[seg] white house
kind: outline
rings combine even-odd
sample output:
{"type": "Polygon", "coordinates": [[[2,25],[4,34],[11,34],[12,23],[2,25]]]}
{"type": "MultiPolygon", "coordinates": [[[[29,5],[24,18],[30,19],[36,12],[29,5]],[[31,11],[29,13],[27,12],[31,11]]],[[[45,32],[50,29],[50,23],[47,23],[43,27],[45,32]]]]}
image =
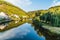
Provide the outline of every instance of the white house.
{"type": "Polygon", "coordinates": [[[15,14],[12,16],[16,16],[14,17],[19,18],[19,16],[15,14]]]}
{"type": "Polygon", "coordinates": [[[8,18],[8,15],[6,13],[2,12],[0,12],[0,18],[8,18]]]}

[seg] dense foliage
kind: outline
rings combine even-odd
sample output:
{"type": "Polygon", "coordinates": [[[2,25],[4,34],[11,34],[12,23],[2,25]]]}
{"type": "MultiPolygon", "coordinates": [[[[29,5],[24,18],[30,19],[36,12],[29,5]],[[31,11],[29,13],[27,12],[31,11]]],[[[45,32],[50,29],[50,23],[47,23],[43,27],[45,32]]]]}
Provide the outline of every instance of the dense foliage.
{"type": "Polygon", "coordinates": [[[54,6],[56,7],[52,7],[47,10],[41,10],[29,12],[31,14],[35,15],[34,17],[32,16],[30,17],[36,19],[36,17],[39,18],[38,20],[39,20],[44,23],[47,24],[58,27],[60,27],[60,6],[54,6]],[[38,17],[38,16],[39,16],[40,17],[38,17]]]}
{"type": "MultiPolygon", "coordinates": [[[[57,7],[52,7],[47,10],[40,10],[32,12],[32,13],[36,16],[32,17],[33,23],[35,27],[34,27],[38,34],[41,36],[42,33],[45,37],[46,39],[47,40],[60,40],[60,29],[59,31],[60,27],[60,6],[55,6],[57,7]]],[[[31,14],[31,13],[30,12],[30,14],[31,14]]]]}

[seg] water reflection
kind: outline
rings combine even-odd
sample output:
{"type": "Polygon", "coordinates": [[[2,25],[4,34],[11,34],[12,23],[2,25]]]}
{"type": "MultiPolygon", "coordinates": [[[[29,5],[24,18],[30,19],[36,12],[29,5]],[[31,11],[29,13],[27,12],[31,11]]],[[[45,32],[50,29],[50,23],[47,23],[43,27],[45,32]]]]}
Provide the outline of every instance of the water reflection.
{"type": "Polygon", "coordinates": [[[9,22],[4,23],[0,24],[0,30],[2,30],[6,27],[7,27],[9,22]]]}
{"type": "Polygon", "coordinates": [[[46,39],[42,36],[37,35],[37,32],[33,29],[35,28],[32,28],[31,24],[25,23],[25,24],[18,26],[20,27],[14,28],[4,32],[0,32],[0,40],[44,40],[46,39]]]}
{"type": "Polygon", "coordinates": [[[12,21],[10,22],[4,23],[0,25],[0,32],[6,31],[13,28],[18,27],[20,25],[24,24],[26,22],[24,21],[12,21]]]}
{"type": "Polygon", "coordinates": [[[3,24],[1,25],[0,26],[1,31],[2,30],[7,26],[3,24]]]}

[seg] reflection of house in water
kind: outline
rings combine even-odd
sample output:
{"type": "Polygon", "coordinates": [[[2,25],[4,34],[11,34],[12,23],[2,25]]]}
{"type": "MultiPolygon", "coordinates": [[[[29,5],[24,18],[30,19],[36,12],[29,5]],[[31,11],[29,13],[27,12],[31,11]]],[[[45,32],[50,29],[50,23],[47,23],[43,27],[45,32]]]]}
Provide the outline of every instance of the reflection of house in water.
{"type": "Polygon", "coordinates": [[[3,30],[6,26],[7,25],[0,25],[0,29],[3,30]]]}
{"type": "Polygon", "coordinates": [[[7,24],[9,23],[4,23],[0,25],[0,29],[2,30],[9,25],[7,24]]]}

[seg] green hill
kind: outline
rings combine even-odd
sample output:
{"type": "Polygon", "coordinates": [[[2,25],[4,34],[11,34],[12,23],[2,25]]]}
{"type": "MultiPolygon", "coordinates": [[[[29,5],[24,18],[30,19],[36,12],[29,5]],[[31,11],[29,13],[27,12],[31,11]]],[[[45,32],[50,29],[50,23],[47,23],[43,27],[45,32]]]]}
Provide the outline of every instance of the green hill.
{"type": "Polygon", "coordinates": [[[37,13],[38,15],[38,13],[42,15],[48,12],[52,13],[53,14],[60,14],[60,6],[55,6],[53,7],[48,8],[50,9],[44,10],[40,10],[30,11],[27,13],[34,15],[37,13]]]}
{"type": "Polygon", "coordinates": [[[4,1],[0,1],[0,12],[3,12],[7,14],[10,18],[14,20],[15,18],[15,20],[18,19],[23,18],[23,16],[28,17],[26,13],[26,12],[19,8],[15,6],[10,3],[4,1]]]}

